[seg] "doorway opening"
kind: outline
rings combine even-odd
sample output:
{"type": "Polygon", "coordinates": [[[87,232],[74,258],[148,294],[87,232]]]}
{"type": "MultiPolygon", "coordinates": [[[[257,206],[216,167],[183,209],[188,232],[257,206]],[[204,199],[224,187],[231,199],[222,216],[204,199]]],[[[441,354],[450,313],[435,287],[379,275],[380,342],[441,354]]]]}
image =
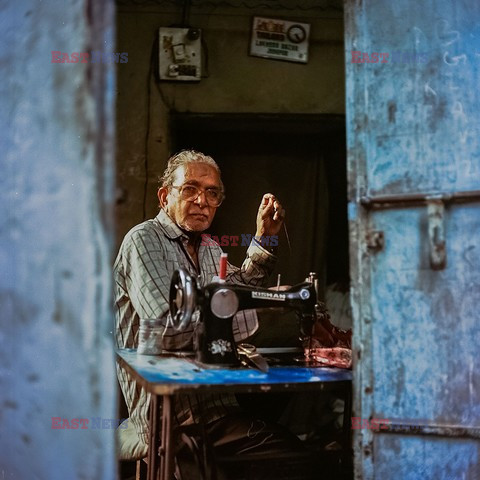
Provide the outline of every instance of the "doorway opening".
{"type": "Polygon", "coordinates": [[[300,283],[312,270],[318,274],[321,294],[325,292],[326,285],[339,282],[348,283],[349,278],[345,120],[344,115],[318,114],[191,114],[175,113],[170,115],[173,151],[189,148],[201,151],[212,156],[220,166],[226,190],[226,200],[218,212],[209,232],[219,238],[223,235],[240,237],[238,244],[221,246],[229,255],[229,262],[239,266],[244,259],[246,246],[241,244],[241,235],[254,234],[257,209],[263,194],[269,192],[277,196],[286,210],[286,231],[280,234],[279,260],[272,280],[280,273],[282,285],[300,283]]]}

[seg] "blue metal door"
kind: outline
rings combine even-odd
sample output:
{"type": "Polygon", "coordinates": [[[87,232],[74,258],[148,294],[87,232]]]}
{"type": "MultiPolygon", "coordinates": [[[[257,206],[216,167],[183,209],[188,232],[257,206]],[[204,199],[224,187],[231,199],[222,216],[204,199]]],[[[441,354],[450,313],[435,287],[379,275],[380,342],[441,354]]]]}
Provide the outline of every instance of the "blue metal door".
{"type": "Polygon", "coordinates": [[[350,243],[351,249],[352,304],[354,320],[354,428],[355,474],[357,479],[480,479],[480,75],[480,1],[428,1],[404,0],[388,1],[358,0],[346,3],[347,142],[348,146],[350,243]]]}

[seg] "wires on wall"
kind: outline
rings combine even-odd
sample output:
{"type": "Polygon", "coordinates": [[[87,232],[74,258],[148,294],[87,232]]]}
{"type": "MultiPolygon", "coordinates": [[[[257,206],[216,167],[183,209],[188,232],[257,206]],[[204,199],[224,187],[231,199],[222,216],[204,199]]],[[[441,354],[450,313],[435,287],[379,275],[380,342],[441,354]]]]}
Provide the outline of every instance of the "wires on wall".
{"type": "Polygon", "coordinates": [[[154,82],[160,97],[168,112],[174,111],[174,110],[171,104],[170,104],[161,87],[158,76],[158,57],[159,39],[156,31],[155,37],[152,43],[150,57],[149,68],[147,76],[146,115],[146,129],[144,143],[144,168],[145,176],[143,192],[143,220],[146,220],[146,209],[148,188],[149,156],[149,152],[148,147],[150,138],[151,122],[151,101],[152,81],[154,82]]]}

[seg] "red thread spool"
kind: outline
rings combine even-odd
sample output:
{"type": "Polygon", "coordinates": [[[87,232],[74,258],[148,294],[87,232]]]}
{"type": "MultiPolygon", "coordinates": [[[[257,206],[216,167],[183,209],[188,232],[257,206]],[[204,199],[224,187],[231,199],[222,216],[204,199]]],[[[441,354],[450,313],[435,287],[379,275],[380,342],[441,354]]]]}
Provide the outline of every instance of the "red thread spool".
{"type": "Polygon", "coordinates": [[[220,259],[219,278],[221,281],[225,281],[226,277],[227,269],[227,262],[228,254],[226,253],[222,253],[220,259]]]}

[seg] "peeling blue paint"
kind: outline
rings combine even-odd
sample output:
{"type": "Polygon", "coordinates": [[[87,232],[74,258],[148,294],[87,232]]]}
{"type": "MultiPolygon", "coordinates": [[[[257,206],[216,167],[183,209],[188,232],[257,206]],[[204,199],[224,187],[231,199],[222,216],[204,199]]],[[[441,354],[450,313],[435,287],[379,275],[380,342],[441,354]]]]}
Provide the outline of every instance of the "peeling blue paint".
{"type": "Polygon", "coordinates": [[[401,205],[377,211],[353,206],[361,196],[450,193],[480,190],[480,92],[480,2],[414,1],[380,2],[368,1],[346,3],[346,51],[429,51],[426,63],[353,64],[346,58],[347,80],[347,127],[350,201],[349,214],[351,247],[352,307],[354,318],[354,350],[362,354],[355,365],[354,386],[354,414],[363,418],[402,418],[412,423],[439,425],[438,433],[419,437],[397,433],[381,434],[370,430],[356,431],[354,436],[356,479],[480,479],[480,443],[478,438],[460,438],[449,431],[480,429],[480,369],[478,361],[480,338],[480,210],[478,200],[466,204],[446,203],[444,215],[446,267],[438,270],[431,269],[427,206],[401,205]],[[370,231],[383,232],[384,246],[380,249],[367,249],[365,243],[370,231]]]}

